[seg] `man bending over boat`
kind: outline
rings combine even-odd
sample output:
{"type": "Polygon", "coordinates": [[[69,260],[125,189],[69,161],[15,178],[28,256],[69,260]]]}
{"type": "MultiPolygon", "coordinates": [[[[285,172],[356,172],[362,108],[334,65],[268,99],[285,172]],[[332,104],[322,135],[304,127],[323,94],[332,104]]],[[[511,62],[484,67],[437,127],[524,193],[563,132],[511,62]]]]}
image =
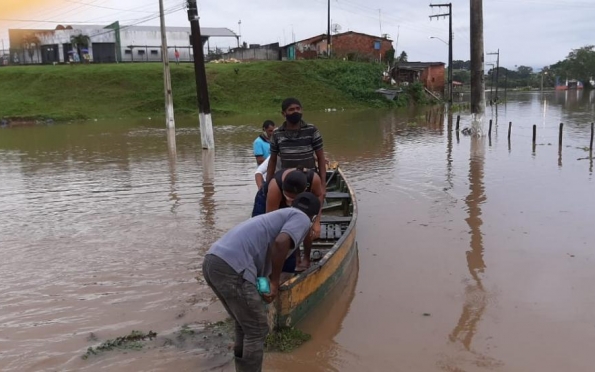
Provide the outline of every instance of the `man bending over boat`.
{"type": "Polygon", "coordinates": [[[275,299],[278,293],[282,268],[285,259],[297,249],[303,240],[310,232],[320,209],[320,200],[311,193],[301,193],[294,198],[291,208],[286,208],[258,216],[245,221],[233,228],[211,246],[205,257],[202,268],[205,280],[222,303],[228,313],[235,323],[235,333],[234,356],[236,371],[245,372],[254,372],[262,370],[264,343],[269,330],[267,318],[267,309],[262,300],[269,303],[275,299]],[[257,278],[270,278],[270,288],[268,293],[260,293],[257,284],[257,278]]]}
{"type": "MultiPolygon", "coordinates": [[[[257,194],[253,211],[253,217],[261,214],[275,211],[290,206],[297,195],[303,192],[312,192],[319,200],[322,207],[324,200],[324,191],[321,180],[318,174],[312,170],[305,170],[301,168],[277,171],[273,178],[262,187],[257,194]]],[[[287,260],[283,268],[283,272],[293,273],[297,271],[305,271],[310,265],[310,256],[313,240],[317,239],[320,235],[320,218],[322,208],[319,211],[317,220],[312,229],[312,233],[307,236],[304,241],[304,257],[301,258],[298,250],[287,260]]]]}
{"type": "Polygon", "coordinates": [[[323,142],[322,137],[317,127],[302,120],[302,106],[299,100],[292,98],[287,98],[282,103],[282,113],[285,118],[285,122],[273,132],[270,142],[270,158],[267,173],[267,179],[271,179],[274,175],[278,160],[278,156],[281,156],[282,169],[286,169],[295,168],[301,165],[309,169],[316,169],[322,182],[323,188],[325,191],[326,179],[326,160],[323,148],[323,142]]]}

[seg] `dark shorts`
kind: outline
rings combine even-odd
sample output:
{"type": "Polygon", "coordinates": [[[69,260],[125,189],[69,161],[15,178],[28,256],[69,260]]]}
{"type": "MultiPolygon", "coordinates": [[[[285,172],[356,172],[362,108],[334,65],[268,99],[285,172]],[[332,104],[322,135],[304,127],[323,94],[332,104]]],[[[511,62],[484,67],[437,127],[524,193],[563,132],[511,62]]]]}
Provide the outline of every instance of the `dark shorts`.
{"type": "MultiPolygon", "coordinates": [[[[252,214],[252,218],[266,213],[266,195],[264,191],[269,184],[265,183],[257,193],[255,199],[252,214]]],[[[295,273],[295,269],[297,264],[297,255],[298,249],[296,249],[292,255],[287,258],[284,264],[282,271],[289,273],[295,273]]]]}

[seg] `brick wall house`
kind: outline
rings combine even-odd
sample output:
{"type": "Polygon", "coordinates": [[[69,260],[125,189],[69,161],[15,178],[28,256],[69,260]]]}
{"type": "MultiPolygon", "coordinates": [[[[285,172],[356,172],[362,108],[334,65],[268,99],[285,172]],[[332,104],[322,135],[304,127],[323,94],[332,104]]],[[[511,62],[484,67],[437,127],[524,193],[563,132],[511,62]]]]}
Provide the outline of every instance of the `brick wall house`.
{"type": "MultiPolygon", "coordinates": [[[[385,38],[351,31],[349,32],[333,35],[331,41],[332,53],[335,57],[353,59],[378,60],[384,60],[386,52],[393,49],[392,40],[385,38]]],[[[328,52],[327,37],[325,33],[317,36],[290,44],[283,48],[282,57],[288,60],[314,59],[320,56],[326,56],[328,52]]]]}
{"type": "Polygon", "coordinates": [[[444,94],[446,84],[445,77],[445,63],[441,62],[400,62],[391,71],[391,75],[398,85],[405,83],[411,84],[418,81],[422,83],[424,87],[433,92],[444,94]]]}
{"type": "Polygon", "coordinates": [[[350,31],[345,33],[334,35],[331,40],[332,51],[336,57],[352,58],[350,57],[373,60],[384,60],[386,52],[393,48],[391,39],[350,31]]]}

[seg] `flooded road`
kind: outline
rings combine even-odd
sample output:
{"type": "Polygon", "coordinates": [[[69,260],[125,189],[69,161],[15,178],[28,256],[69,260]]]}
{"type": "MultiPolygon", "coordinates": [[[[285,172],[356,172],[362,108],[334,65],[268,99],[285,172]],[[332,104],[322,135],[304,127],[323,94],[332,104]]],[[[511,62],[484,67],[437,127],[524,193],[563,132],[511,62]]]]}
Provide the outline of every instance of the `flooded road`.
{"type": "MultiPolygon", "coordinates": [[[[509,93],[509,104],[487,109],[486,118],[494,121],[493,136],[476,139],[448,130],[457,120],[434,112],[428,123],[425,112],[351,112],[307,113],[305,118],[320,127],[329,158],[340,162],[357,194],[360,212],[357,225],[359,256],[341,286],[300,326],[314,338],[292,354],[267,354],[264,370],[283,371],[593,371],[595,336],[594,245],[593,166],[584,147],[589,145],[590,124],[595,118],[595,92],[509,93]],[[558,147],[558,123],[565,122],[562,152],[558,147]],[[530,144],[533,124],[537,125],[537,146],[530,144]],[[513,121],[511,141],[507,140],[508,123],[513,121]]],[[[199,269],[205,251],[223,232],[249,216],[256,187],[253,180],[254,163],[250,146],[264,117],[218,119],[215,159],[203,156],[196,123],[178,123],[175,141],[156,120],[102,122],[0,130],[0,371],[122,371],[217,370],[228,361],[227,340],[180,342],[177,336],[185,324],[199,329],[204,322],[225,319],[224,311],[204,285],[199,269]],[[87,348],[105,340],[128,334],[133,330],[156,331],[160,336],[141,351],[111,352],[81,360],[87,348]]],[[[469,115],[461,113],[461,129],[469,125],[469,115]]]]}

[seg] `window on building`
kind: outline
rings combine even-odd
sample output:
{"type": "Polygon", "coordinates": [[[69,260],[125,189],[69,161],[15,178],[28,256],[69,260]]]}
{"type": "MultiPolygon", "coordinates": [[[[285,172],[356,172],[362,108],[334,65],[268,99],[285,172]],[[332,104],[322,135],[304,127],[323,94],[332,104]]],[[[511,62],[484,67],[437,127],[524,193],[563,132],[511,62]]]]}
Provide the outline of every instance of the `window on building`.
{"type": "Polygon", "coordinates": [[[125,54],[132,54],[132,51],[130,49],[126,49],[125,52],[125,54]]]}
{"type": "Polygon", "coordinates": [[[145,50],[140,49],[140,50],[137,51],[138,55],[145,55],[145,50]]]}
{"type": "Polygon", "coordinates": [[[381,42],[379,41],[375,41],[374,44],[374,49],[376,50],[380,50],[381,48],[381,42]]]}
{"type": "Polygon", "coordinates": [[[158,55],[159,54],[158,50],[151,50],[151,55],[158,55]]]}

